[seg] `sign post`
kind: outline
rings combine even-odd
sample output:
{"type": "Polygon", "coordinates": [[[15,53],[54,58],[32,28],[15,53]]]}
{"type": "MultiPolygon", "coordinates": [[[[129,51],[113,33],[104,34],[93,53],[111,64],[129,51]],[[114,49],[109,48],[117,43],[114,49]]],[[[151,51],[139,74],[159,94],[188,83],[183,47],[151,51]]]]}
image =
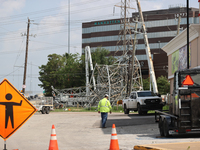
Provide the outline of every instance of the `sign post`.
{"type": "Polygon", "coordinates": [[[4,140],[4,150],[6,150],[6,140],[16,131],[37,111],[37,110],[18,90],[6,79],[4,79],[0,84],[0,92],[1,90],[0,97],[0,138],[1,136],[4,140]]]}
{"type": "Polygon", "coordinates": [[[2,150],[7,150],[6,147],[6,140],[4,140],[4,149],[2,150]]]}

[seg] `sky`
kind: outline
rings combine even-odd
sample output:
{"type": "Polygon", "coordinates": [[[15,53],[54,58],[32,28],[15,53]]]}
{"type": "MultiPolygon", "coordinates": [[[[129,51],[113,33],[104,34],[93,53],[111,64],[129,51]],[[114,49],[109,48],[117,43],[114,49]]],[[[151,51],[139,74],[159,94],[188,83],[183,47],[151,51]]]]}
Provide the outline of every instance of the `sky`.
{"type": "MultiPolygon", "coordinates": [[[[25,57],[26,45],[26,37],[28,17],[31,20],[29,32],[29,39],[26,84],[26,92],[32,91],[32,95],[43,92],[43,89],[37,85],[42,83],[38,80],[39,75],[39,66],[47,64],[48,59],[47,55],[55,53],[61,55],[68,52],[68,12],[70,11],[70,53],[81,53],[82,35],[82,22],[86,22],[111,19],[120,18],[120,7],[113,7],[116,5],[120,5],[121,0],[48,0],[0,0],[0,63],[1,61],[0,70],[0,83],[5,78],[13,84],[18,90],[22,90],[25,57]],[[70,1],[70,9],[68,7],[70,1]]],[[[186,6],[187,0],[140,0],[141,7],[142,11],[147,11],[161,9],[168,9],[170,5],[175,6],[186,6]]],[[[198,0],[189,0],[189,7],[199,8],[198,0]]],[[[136,8],[136,9],[130,9],[130,14],[137,11],[137,5],[135,0],[131,0],[131,7],[136,8]]]]}

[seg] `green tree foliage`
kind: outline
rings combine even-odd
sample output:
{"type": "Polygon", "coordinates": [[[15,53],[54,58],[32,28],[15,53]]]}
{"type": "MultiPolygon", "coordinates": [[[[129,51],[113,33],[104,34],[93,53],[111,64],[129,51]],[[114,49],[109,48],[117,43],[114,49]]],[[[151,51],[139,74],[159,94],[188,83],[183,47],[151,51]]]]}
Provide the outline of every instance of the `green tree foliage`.
{"type": "MultiPolygon", "coordinates": [[[[161,76],[157,78],[157,85],[159,93],[159,94],[164,95],[170,92],[170,83],[169,83],[167,78],[163,76],[161,76]]],[[[143,89],[145,90],[149,90],[150,88],[149,78],[145,78],[147,79],[143,79],[143,89]]],[[[152,90],[153,92],[153,88],[152,86],[152,90]]]]}
{"type": "Polygon", "coordinates": [[[169,83],[167,78],[163,76],[160,76],[160,78],[159,76],[157,80],[158,90],[161,95],[164,95],[170,92],[170,83],[169,83]]]}
{"type": "Polygon", "coordinates": [[[57,75],[58,77],[57,71],[59,71],[59,67],[60,69],[62,65],[60,61],[61,61],[62,57],[61,55],[54,54],[48,55],[48,63],[45,65],[41,65],[43,66],[39,67],[40,71],[39,72],[40,75],[39,80],[43,83],[38,85],[43,88],[43,90],[44,88],[47,95],[51,95],[51,85],[57,86],[58,84],[59,86],[59,81],[57,79],[57,75]]]}
{"type": "Polygon", "coordinates": [[[145,78],[147,79],[142,79],[143,83],[143,90],[150,90],[150,85],[149,78],[145,78]]]}
{"type": "MultiPolygon", "coordinates": [[[[81,57],[77,54],[71,54],[65,53],[64,55],[52,54],[48,55],[48,61],[46,65],[43,65],[39,67],[40,71],[39,72],[40,76],[39,79],[42,83],[38,85],[41,87],[45,90],[45,95],[47,96],[51,96],[51,92],[52,92],[51,86],[52,86],[57,89],[69,88],[76,87],[85,86],[85,79],[86,81],[85,74],[85,55],[82,55],[81,57]]],[[[109,51],[103,48],[99,47],[94,51],[92,51],[92,59],[94,66],[97,62],[97,64],[104,64],[109,65],[113,63],[115,59],[112,56],[108,57],[107,56],[109,53],[109,51]]]]}
{"type": "Polygon", "coordinates": [[[54,86],[54,88],[58,88],[58,89],[74,87],[78,86],[83,84],[83,80],[79,80],[82,79],[81,74],[82,76],[80,65],[80,58],[78,54],[69,54],[65,53],[64,55],[52,54],[48,55],[48,61],[46,65],[41,65],[43,66],[39,67],[40,71],[39,72],[40,75],[39,80],[43,83],[38,85],[44,89],[45,89],[46,95],[51,95],[51,86],[54,86]]]}
{"type": "Polygon", "coordinates": [[[110,53],[107,49],[99,47],[93,51],[92,52],[92,59],[94,66],[97,62],[97,64],[102,64],[109,65],[113,64],[114,60],[115,60],[113,56],[108,56],[109,52],[110,53]]]}

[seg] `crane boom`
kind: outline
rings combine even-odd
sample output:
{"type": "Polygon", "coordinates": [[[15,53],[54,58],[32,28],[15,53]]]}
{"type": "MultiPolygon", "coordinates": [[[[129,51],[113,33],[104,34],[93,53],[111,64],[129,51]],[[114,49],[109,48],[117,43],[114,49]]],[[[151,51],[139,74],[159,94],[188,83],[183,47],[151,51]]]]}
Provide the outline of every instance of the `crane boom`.
{"type": "Polygon", "coordinates": [[[139,13],[139,14],[142,24],[143,33],[145,46],[146,48],[146,52],[148,64],[150,74],[151,82],[152,80],[153,89],[154,93],[158,94],[157,82],[156,79],[154,70],[153,63],[150,50],[149,43],[148,41],[146,29],[143,16],[141,9],[140,3],[139,0],[136,0],[139,13]]]}

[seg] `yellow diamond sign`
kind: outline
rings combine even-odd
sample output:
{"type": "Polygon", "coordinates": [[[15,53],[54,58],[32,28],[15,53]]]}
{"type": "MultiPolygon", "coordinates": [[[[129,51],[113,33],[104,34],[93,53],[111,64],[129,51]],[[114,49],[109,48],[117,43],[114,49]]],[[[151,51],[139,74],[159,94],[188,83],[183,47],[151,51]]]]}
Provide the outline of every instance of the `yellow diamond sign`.
{"type": "Polygon", "coordinates": [[[7,79],[4,79],[0,84],[0,129],[0,136],[5,140],[8,138],[18,129],[36,112],[36,108],[16,89],[7,79]]]}

